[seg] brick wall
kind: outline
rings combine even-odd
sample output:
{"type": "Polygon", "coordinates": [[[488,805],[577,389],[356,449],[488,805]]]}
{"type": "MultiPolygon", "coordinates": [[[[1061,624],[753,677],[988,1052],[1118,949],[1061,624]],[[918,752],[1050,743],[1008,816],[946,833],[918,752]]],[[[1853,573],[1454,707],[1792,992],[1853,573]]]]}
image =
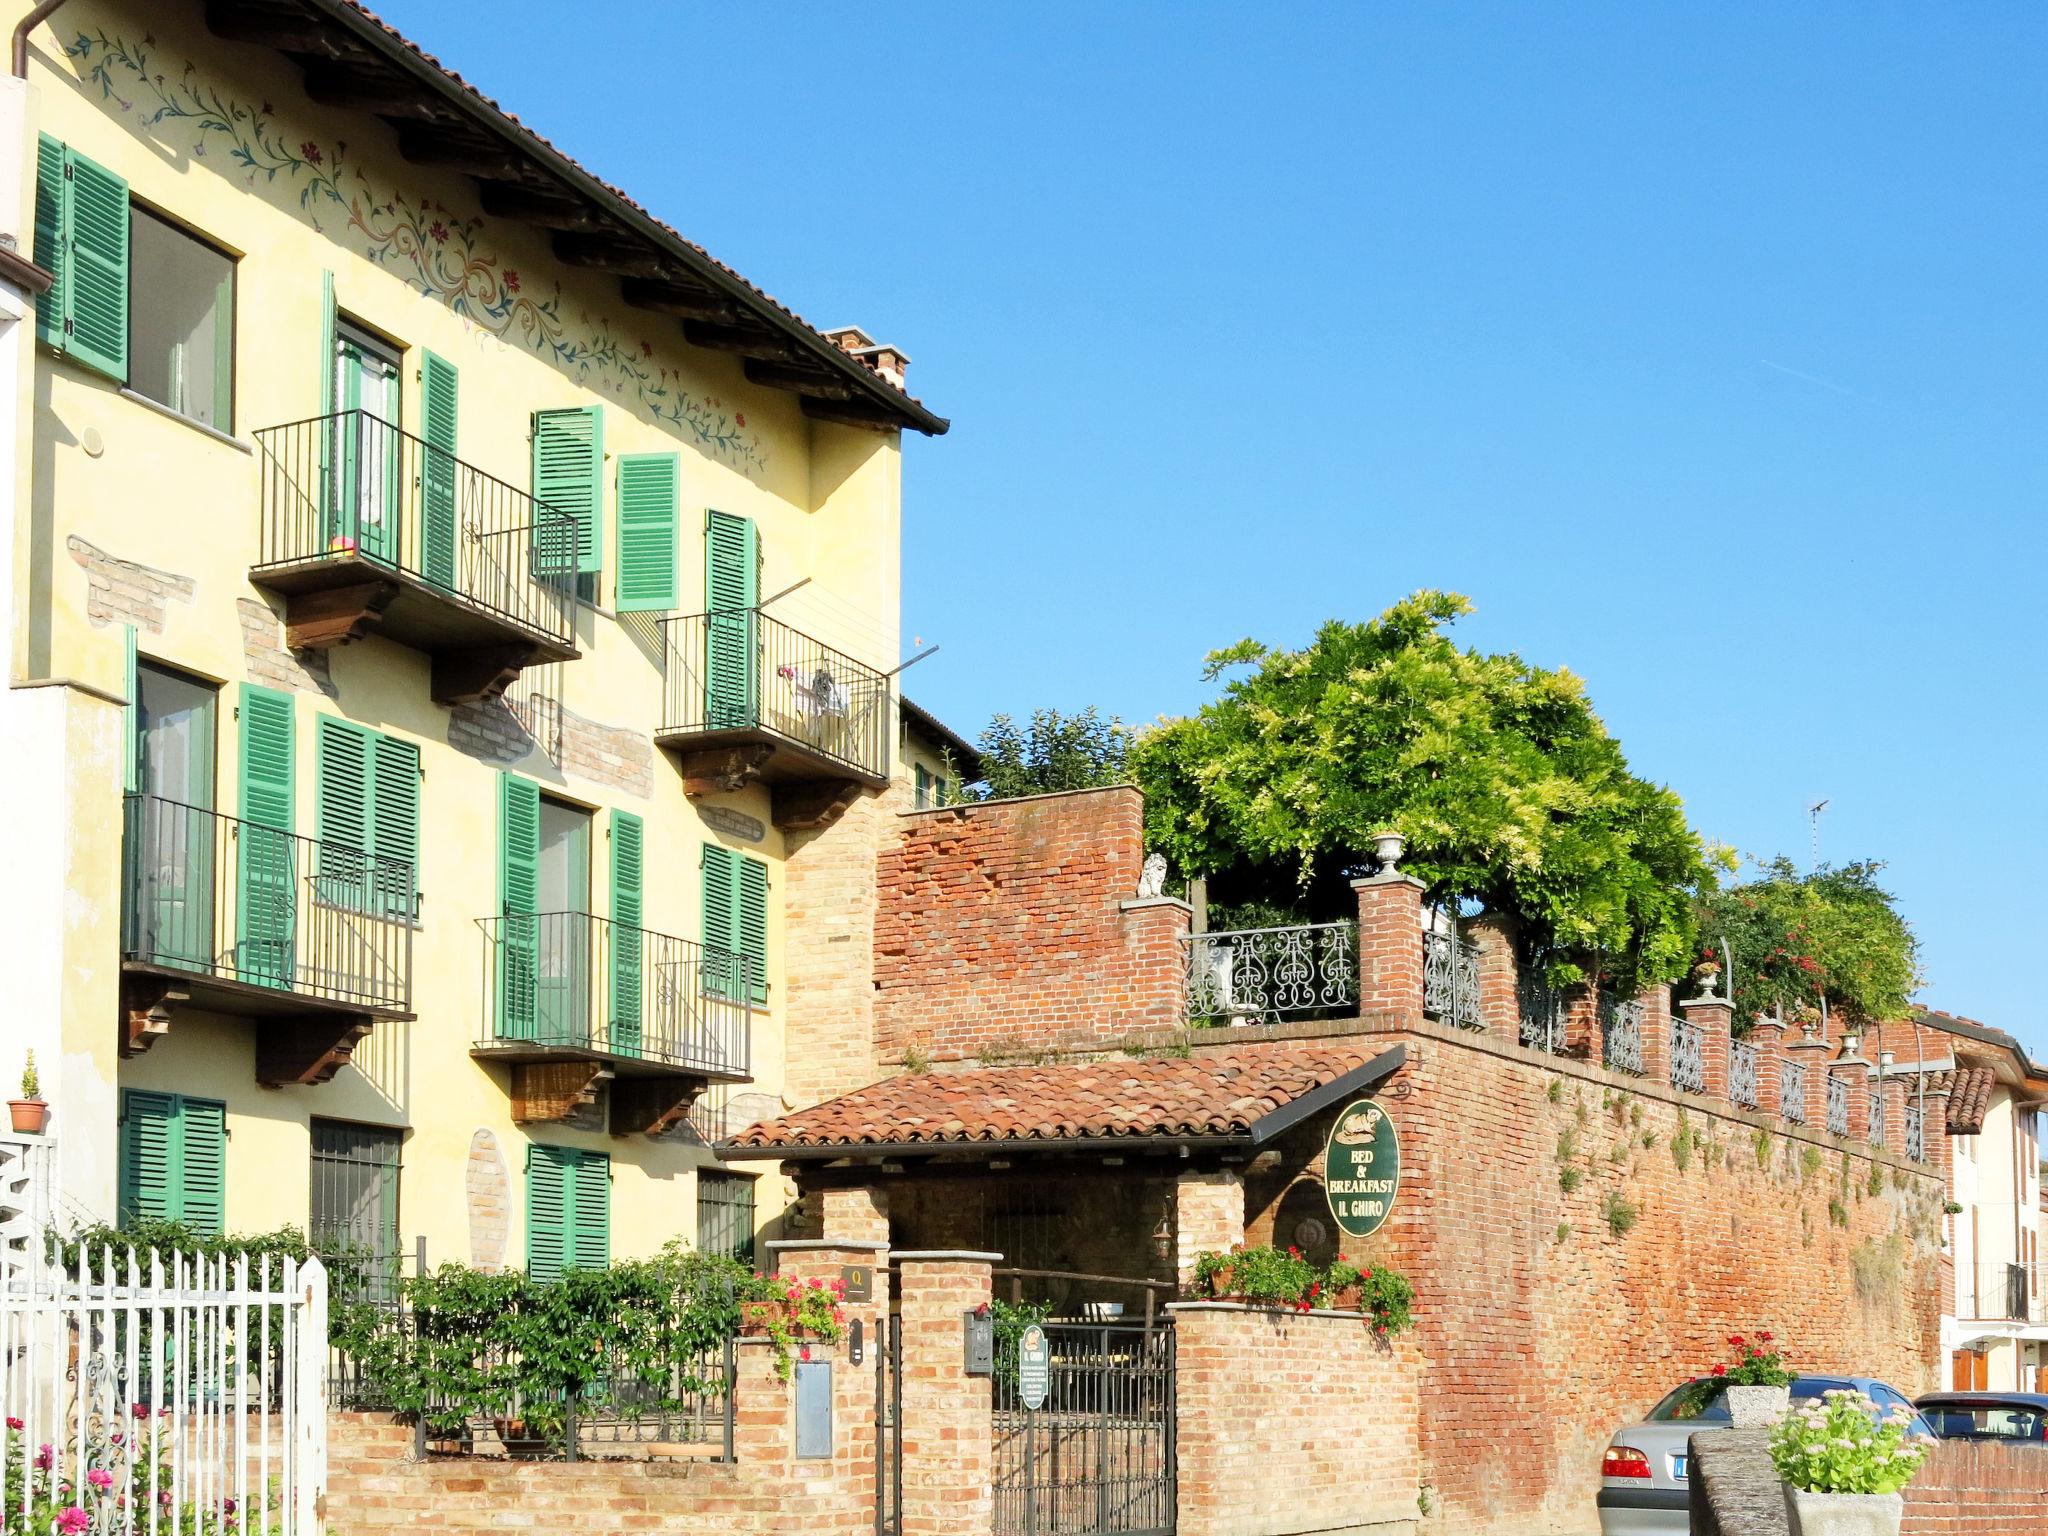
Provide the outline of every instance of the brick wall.
{"type": "Polygon", "coordinates": [[[873,947],[874,1022],[877,1051],[883,1062],[899,1061],[907,1049],[941,1060],[1027,1051],[1066,1041],[1116,1039],[1135,1030],[1178,1026],[1185,1011],[1181,935],[1187,931],[1187,908],[1178,902],[1134,902],[1142,861],[1142,798],[1134,788],[1118,787],[930,811],[903,818],[900,838],[882,849],[873,947]]]}
{"type": "Polygon", "coordinates": [[[1181,1536],[1292,1536],[1299,1532],[1413,1532],[1421,1477],[1417,1441],[1418,1363],[1411,1349],[1378,1345],[1357,1317],[1276,1313],[1226,1304],[1189,1304],[1176,1307],[1178,1530],[1181,1536]]]}
{"type": "Polygon", "coordinates": [[[967,1376],[962,1345],[962,1316],[991,1301],[990,1255],[959,1254],[898,1255],[901,1299],[902,1501],[900,1513],[903,1536],[987,1536],[992,1522],[993,1422],[990,1378],[967,1376]]]}
{"type": "Polygon", "coordinates": [[[2048,1536],[2048,1450],[2032,1445],[2002,1445],[1962,1441],[1939,1442],[1905,1492],[1906,1511],[1900,1536],[2048,1536]]]}

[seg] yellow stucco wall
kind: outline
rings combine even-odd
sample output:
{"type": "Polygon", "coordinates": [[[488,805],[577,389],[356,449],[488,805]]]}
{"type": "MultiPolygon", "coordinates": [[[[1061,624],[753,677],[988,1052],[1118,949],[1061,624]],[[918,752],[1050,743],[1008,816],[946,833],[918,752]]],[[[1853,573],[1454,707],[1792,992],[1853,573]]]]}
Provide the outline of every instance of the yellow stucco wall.
{"type": "MultiPolygon", "coordinates": [[[[601,606],[611,603],[616,528],[611,469],[621,453],[680,451],[682,610],[702,610],[704,509],[748,515],[760,527],[765,595],[806,577],[832,601],[805,612],[860,614],[864,623],[818,637],[884,669],[894,664],[898,607],[899,451],[895,436],[810,422],[791,396],[749,386],[737,359],[683,345],[677,322],[626,308],[613,281],[558,266],[534,230],[481,218],[469,180],[403,163],[384,123],[308,103],[297,71],[275,53],[211,38],[197,5],[73,2],[35,36],[30,68],[40,128],[128,179],[132,197],[237,255],[233,442],[147,405],[89,370],[38,346],[23,434],[32,460],[30,502],[13,559],[24,601],[16,673],[65,676],[118,694],[123,684],[121,625],[89,611],[87,571],[73,539],[193,585],[163,598],[160,623],[140,626],[138,652],[219,684],[215,806],[236,810],[236,685],[250,677],[244,607],[265,598],[246,578],[256,557],[260,460],[252,434],[322,410],[321,273],[331,272],[338,311],[403,347],[402,424],[418,430],[420,349],[434,350],[460,369],[458,454],[522,489],[528,482],[530,412],[601,402],[608,464],[601,606]]],[[[406,1127],[401,1230],[426,1234],[436,1258],[467,1255],[462,1162],[477,1127],[496,1132],[513,1179],[512,1261],[519,1261],[524,1130],[511,1122],[506,1070],[470,1058],[483,1006],[480,920],[496,911],[498,767],[450,745],[451,711],[430,701],[426,655],[372,637],[328,653],[333,696],[310,685],[295,696],[298,831],[312,833],[315,718],[330,711],[419,744],[422,760],[421,914],[414,940],[414,1023],[381,1026],[331,1085],[263,1090],[252,1076],[255,1023],[186,1013],[148,1053],[113,1067],[121,780],[118,754],[82,750],[72,761],[79,984],[65,995],[66,1046],[129,1086],[221,1097],[229,1104],[228,1225],[242,1231],[307,1219],[310,1116],[406,1127]]],[[[646,792],[580,777],[537,748],[511,766],[556,796],[601,813],[592,835],[592,905],[607,909],[603,810],[622,807],[647,819],[646,927],[696,939],[700,846],[727,838],[685,796],[673,758],[655,750],[646,792]]],[[[516,687],[606,726],[651,734],[662,695],[656,616],[580,612],[577,661],[529,672],[516,687]]],[[[642,1253],[695,1230],[694,1170],[707,1156],[694,1146],[543,1124],[529,1138],[612,1155],[614,1252],[642,1253]]],[[[760,843],[731,842],[770,864],[769,1005],[753,1015],[754,1087],[773,1097],[782,1081],[781,839],[763,788],[710,799],[767,827],[760,843]]],[[[770,1176],[756,1199],[764,1223],[788,1193],[770,1176]]]]}

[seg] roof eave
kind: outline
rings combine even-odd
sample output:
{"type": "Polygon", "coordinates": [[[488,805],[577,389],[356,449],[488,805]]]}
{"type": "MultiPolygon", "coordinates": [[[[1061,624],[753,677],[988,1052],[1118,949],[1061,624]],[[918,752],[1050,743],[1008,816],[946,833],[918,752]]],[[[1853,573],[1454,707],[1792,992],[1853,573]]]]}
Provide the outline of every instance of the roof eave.
{"type": "Polygon", "coordinates": [[[871,1142],[845,1142],[763,1145],[720,1142],[713,1149],[722,1161],[820,1162],[852,1158],[930,1157],[945,1153],[978,1152],[1009,1155],[1045,1153],[1128,1151],[1170,1153],[1180,1150],[1248,1149],[1255,1145],[1251,1131],[1224,1133],[1143,1133],[1082,1137],[1048,1137],[871,1142]]]}

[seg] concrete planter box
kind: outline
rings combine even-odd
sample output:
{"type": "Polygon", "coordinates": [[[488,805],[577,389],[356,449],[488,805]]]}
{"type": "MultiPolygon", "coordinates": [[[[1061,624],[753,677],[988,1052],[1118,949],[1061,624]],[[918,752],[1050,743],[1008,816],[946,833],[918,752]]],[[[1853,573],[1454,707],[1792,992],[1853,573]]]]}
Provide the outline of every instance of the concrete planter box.
{"type": "Polygon", "coordinates": [[[1790,1536],[1899,1536],[1903,1515],[1903,1498],[1897,1494],[1837,1494],[1793,1490],[1789,1485],[1784,1488],[1790,1536]]]}
{"type": "Polygon", "coordinates": [[[1732,1426],[1739,1429],[1770,1427],[1783,1417],[1789,1407],[1789,1387],[1731,1385],[1725,1389],[1725,1399],[1730,1413],[1732,1426]]]}

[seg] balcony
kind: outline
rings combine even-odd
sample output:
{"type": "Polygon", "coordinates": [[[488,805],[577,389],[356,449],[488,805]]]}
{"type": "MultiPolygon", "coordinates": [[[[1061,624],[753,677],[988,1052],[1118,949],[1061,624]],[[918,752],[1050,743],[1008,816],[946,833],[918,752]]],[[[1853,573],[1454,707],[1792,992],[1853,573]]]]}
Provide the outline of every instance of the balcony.
{"type": "Polygon", "coordinates": [[[1348,1017],[1357,1013],[1358,973],[1356,926],[1346,921],[1279,928],[1212,932],[1185,936],[1187,967],[1187,1009],[1189,1020],[1244,1025],[1275,1023],[1285,1019],[1348,1017]]]}
{"type": "Polygon", "coordinates": [[[890,677],[764,614],[758,607],[676,617],[663,620],[664,701],[656,742],[680,754],[687,792],[693,796],[731,790],[757,780],[773,786],[777,825],[790,829],[828,825],[863,787],[882,787],[888,779],[890,677]]]}
{"type": "Polygon", "coordinates": [[[1477,946],[1451,932],[1431,930],[1423,933],[1424,1016],[1455,1027],[1476,1031],[1484,1027],[1480,1009],[1480,954],[1477,946]]]}
{"type": "Polygon", "coordinates": [[[709,1083],[749,1081],[752,962],[749,958],[577,911],[483,919],[483,1009],[471,1054],[510,1066],[515,1121],[567,1120],[595,1107],[598,1089],[610,1084],[611,1133],[658,1135],[677,1124],[709,1083]]]}
{"type": "Polygon", "coordinates": [[[2024,1325],[2048,1323],[2048,1263],[2026,1264],[1988,1261],[1960,1267],[1956,1276],[1958,1319],[1974,1322],[2000,1322],[2024,1325]]]}
{"type": "Polygon", "coordinates": [[[365,412],[346,411],[256,431],[262,478],[259,557],[249,580],[286,598],[286,643],[293,649],[326,649],[375,633],[428,653],[432,659],[432,697],[444,705],[471,702],[500,695],[525,666],[575,658],[577,526],[572,519],[528,494],[365,412]]]}
{"type": "Polygon", "coordinates": [[[256,1077],[264,1085],[324,1083],[334,1076],[375,1021],[410,1018],[415,879],[413,866],[150,795],[130,794],[124,798],[122,952],[123,1055],[138,1055],[166,1033],[185,1007],[259,1020],[256,1077]]]}

